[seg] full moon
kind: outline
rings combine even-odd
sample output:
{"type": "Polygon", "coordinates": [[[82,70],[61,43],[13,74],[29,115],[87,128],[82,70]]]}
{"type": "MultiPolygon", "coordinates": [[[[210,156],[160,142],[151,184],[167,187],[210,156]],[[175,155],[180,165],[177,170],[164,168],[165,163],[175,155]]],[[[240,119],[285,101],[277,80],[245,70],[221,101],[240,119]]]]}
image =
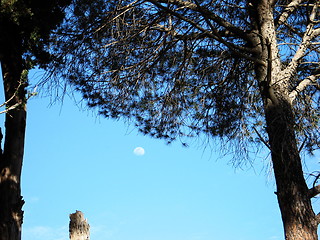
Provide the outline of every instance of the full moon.
{"type": "Polygon", "coordinates": [[[144,148],[140,147],[136,147],[133,152],[135,155],[140,156],[144,155],[145,153],[145,152],[144,148]]]}

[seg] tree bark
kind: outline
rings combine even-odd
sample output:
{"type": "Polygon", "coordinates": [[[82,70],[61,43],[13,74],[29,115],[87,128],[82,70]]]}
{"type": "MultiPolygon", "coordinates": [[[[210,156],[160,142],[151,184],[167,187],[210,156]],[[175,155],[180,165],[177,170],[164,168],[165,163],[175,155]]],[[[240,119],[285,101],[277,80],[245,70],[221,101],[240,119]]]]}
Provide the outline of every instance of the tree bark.
{"type": "Polygon", "coordinates": [[[267,131],[269,138],[269,142],[271,150],[271,154],[277,187],[277,196],[283,222],[286,240],[318,240],[317,231],[318,224],[315,213],[312,208],[308,186],[303,175],[303,171],[301,161],[294,130],[294,114],[288,97],[278,98],[278,104],[269,104],[266,108],[266,113],[267,131]]]}
{"type": "Polygon", "coordinates": [[[69,233],[70,240],[89,240],[90,238],[90,233],[89,231],[90,227],[87,221],[84,217],[83,213],[80,211],[76,211],[75,213],[71,214],[70,214],[69,233]]]}
{"type": "Polygon", "coordinates": [[[0,155],[0,240],[21,240],[21,227],[23,219],[23,214],[22,207],[24,203],[21,194],[21,188],[20,184],[22,164],[24,149],[25,132],[26,122],[26,101],[25,90],[26,80],[22,79],[23,63],[21,51],[19,51],[20,45],[19,38],[13,34],[6,32],[2,32],[3,36],[1,39],[0,54],[0,58],[2,70],[5,95],[5,99],[7,102],[6,108],[17,104],[17,107],[7,112],[5,118],[5,129],[4,148],[0,155]],[[5,43],[4,38],[7,42],[5,43]]]}
{"type": "Polygon", "coordinates": [[[269,139],[269,144],[277,188],[276,192],[283,222],[285,235],[285,240],[318,240],[317,231],[318,223],[317,218],[312,208],[309,190],[303,175],[303,171],[295,133],[295,118],[291,100],[289,96],[289,78],[282,70],[278,49],[276,34],[276,28],[274,24],[273,8],[269,0],[261,0],[257,1],[249,1],[250,16],[253,23],[252,40],[252,44],[256,49],[257,54],[256,57],[266,64],[257,64],[255,70],[264,106],[266,122],[266,128],[269,139]]]}

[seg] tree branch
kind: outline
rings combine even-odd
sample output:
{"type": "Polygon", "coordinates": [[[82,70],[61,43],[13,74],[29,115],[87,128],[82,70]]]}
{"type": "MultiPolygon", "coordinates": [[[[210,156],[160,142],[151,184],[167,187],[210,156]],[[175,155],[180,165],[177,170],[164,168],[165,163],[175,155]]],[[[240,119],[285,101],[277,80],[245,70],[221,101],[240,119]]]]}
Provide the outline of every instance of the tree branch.
{"type": "Polygon", "coordinates": [[[188,1],[178,0],[164,0],[166,1],[161,1],[159,2],[175,4],[181,6],[188,8],[199,13],[205,18],[207,18],[213,21],[222,27],[223,27],[237,36],[243,39],[243,40],[250,41],[249,37],[247,33],[241,29],[235,26],[229,22],[217,15],[212,12],[206,8],[202,6],[196,1],[196,4],[188,1]]]}
{"type": "Polygon", "coordinates": [[[259,138],[263,143],[263,145],[264,143],[266,147],[271,150],[271,148],[269,144],[261,135],[257,130],[255,127],[253,127],[254,131],[255,131],[259,138]]]}
{"type": "Polygon", "coordinates": [[[15,105],[7,106],[12,101],[18,94],[18,92],[23,83],[24,82],[20,81],[18,86],[16,90],[12,96],[6,101],[0,105],[0,109],[1,108],[5,106],[6,106],[8,107],[5,110],[1,111],[0,110],[0,114],[7,113],[11,110],[15,109],[16,108],[23,103],[19,102],[14,104],[15,105]]]}
{"type": "Polygon", "coordinates": [[[318,185],[317,185],[313,187],[310,189],[309,190],[309,197],[312,198],[318,195],[319,193],[320,195],[320,184],[318,185]]]}
{"type": "Polygon", "coordinates": [[[293,0],[287,5],[282,13],[276,21],[275,25],[278,26],[286,22],[286,21],[291,14],[292,13],[297,9],[300,3],[304,1],[305,0],[293,0]]]}
{"type": "MultiPolygon", "coordinates": [[[[266,66],[265,62],[256,58],[252,57],[247,53],[253,53],[254,50],[252,48],[248,48],[233,44],[233,43],[229,42],[222,37],[219,33],[217,29],[211,27],[211,31],[205,29],[201,26],[193,21],[161,4],[162,2],[163,1],[153,0],[148,0],[149,2],[153,4],[157,7],[166,11],[176,17],[188,23],[205,34],[209,37],[210,37],[221,43],[227,47],[233,52],[237,55],[241,57],[262,65],[266,66]]],[[[191,9],[198,5],[193,4],[195,3],[190,3],[191,8],[188,6],[189,2],[185,1],[177,0],[171,0],[162,3],[184,3],[184,7],[189,7],[191,9]]]]}
{"type": "Polygon", "coordinates": [[[9,107],[5,110],[1,111],[0,114],[7,113],[12,110],[16,108],[22,104],[23,103],[17,103],[9,107]]]}
{"type": "MultiPolygon", "coordinates": [[[[313,37],[316,37],[320,35],[320,28],[316,28],[313,33],[313,37]]],[[[314,44],[318,44],[320,43],[316,43],[314,44]]]]}
{"type": "Polygon", "coordinates": [[[317,82],[316,81],[316,80],[320,75],[312,75],[310,76],[309,76],[300,82],[297,87],[293,90],[291,92],[289,95],[289,97],[292,103],[295,99],[296,99],[297,95],[309,86],[317,82]]]}
{"type": "Polygon", "coordinates": [[[288,65],[284,71],[284,76],[287,76],[283,79],[288,79],[292,77],[295,73],[300,61],[304,56],[306,51],[309,47],[312,39],[319,35],[320,31],[320,29],[313,29],[314,25],[313,21],[315,18],[317,14],[317,5],[314,5],[314,6],[310,15],[309,19],[309,23],[306,28],[306,30],[303,37],[298,49],[288,65]]]}

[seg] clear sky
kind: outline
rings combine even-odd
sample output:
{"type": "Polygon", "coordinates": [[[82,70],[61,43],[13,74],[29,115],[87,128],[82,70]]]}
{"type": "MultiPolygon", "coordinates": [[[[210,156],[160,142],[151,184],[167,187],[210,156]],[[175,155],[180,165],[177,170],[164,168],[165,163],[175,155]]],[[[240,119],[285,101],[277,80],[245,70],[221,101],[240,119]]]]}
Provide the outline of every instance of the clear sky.
{"type": "MultiPolygon", "coordinates": [[[[129,127],[121,121],[107,120],[91,112],[79,110],[73,101],[66,98],[63,105],[59,104],[49,107],[50,98],[33,97],[29,102],[26,140],[22,179],[22,194],[26,202],[23,208],[25,212],[23,228],[23,240],[68,240],[68,232],[69,214],[81,209],[91,226],[91,240],[278,240],[283,239],[283,233],[281,219],[276,198],[273,176],[268,173],[268,160],[262,158],[257,159],[254,168],[234,169],[224,157],[217,160],[218,154],[196,142],[187,148],[178,143],[167,145],[162,141],[138,134],[133,127],[129,127]],[[133,150],[137,147],[142,147],[145,151],[144,155],[136,155],[133,150]]],[[[3,127],[3,113],[0,117],[3,127]]],[[[1,100],[4,93],[1,88],[1,100]]]]}

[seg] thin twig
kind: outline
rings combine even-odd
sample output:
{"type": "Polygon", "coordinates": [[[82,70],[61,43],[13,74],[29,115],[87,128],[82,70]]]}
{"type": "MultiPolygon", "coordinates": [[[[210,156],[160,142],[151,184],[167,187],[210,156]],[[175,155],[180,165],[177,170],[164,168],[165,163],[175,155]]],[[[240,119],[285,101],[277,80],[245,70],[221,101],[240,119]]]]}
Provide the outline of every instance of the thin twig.
{"type": "Polygon", "coordinates": [[[259,138],[266,146],[267,147],[271,150],[271,148],[268,143],[268,142],[264,140],[264,139],[261,135],[257,130],[255,127],[253,127],[254,131],[255,131],[259,138]]]}

